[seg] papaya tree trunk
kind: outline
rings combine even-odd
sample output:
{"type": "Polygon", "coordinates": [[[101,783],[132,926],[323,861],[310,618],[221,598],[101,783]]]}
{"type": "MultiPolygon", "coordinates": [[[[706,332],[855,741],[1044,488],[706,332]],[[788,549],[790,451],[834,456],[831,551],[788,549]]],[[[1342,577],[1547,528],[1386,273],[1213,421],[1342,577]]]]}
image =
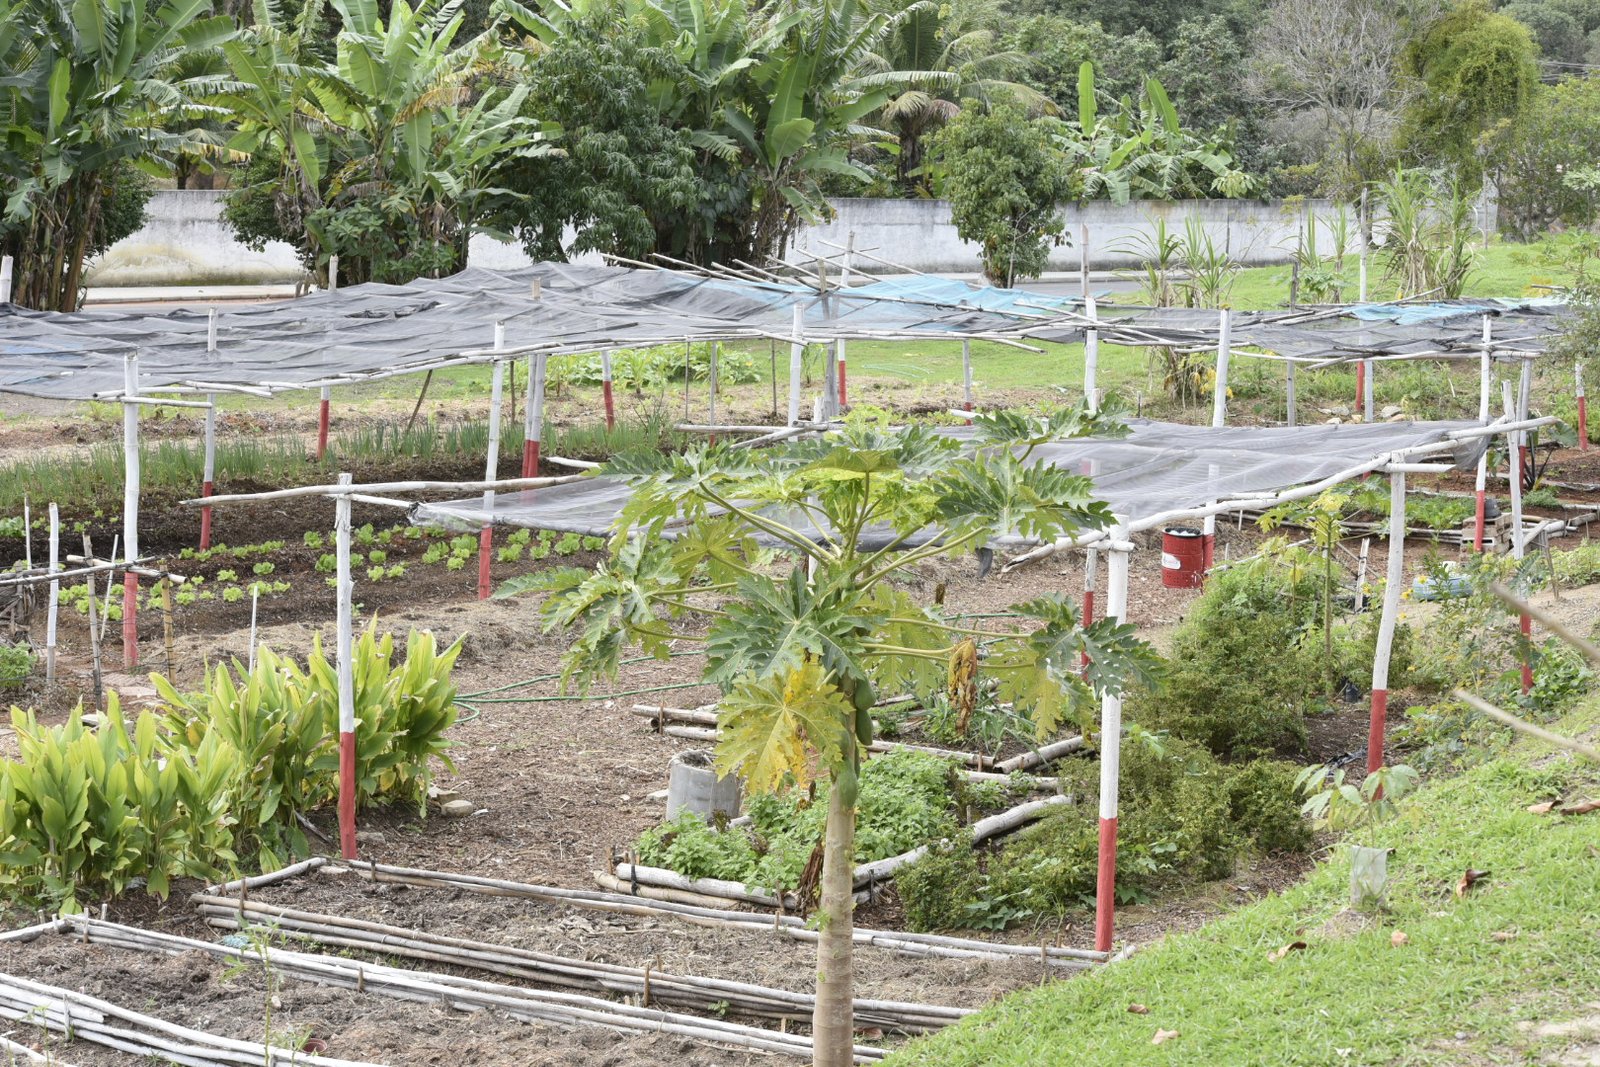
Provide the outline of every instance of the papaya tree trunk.
{"type": "Polygon", "coordinates": [[[849,1067],[853,1062],[853,902],[854,844],[858,779],[854,769],[836,770],[830,791],[824,843],[821,901],[822,918],[818,944],[817,987],[813,1019],[814,1067],[849,1067]]]}

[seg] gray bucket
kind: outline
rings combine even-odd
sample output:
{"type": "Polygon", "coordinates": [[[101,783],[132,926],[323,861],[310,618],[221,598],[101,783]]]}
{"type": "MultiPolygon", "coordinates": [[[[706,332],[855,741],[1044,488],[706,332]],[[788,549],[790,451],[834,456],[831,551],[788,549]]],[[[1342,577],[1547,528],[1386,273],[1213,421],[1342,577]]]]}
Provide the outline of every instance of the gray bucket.
{"type": "Polygon", "coordinates": [[[711,752],[691,750],[674,756],[670,762],[666,817],[670,820],[684,810],[692,811],[711,821],[718,812],[732,819],[739,814],[742,795],[742,782],[736,774],[719,779],[711,752]]]}

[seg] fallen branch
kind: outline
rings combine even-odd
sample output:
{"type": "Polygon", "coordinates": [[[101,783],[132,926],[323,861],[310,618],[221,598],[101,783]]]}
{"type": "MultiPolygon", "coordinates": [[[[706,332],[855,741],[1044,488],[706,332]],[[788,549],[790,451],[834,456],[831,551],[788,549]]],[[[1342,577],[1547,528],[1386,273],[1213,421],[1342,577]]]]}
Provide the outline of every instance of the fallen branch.
{"type": "Polygon", "coordinates": [[[1475,709],[1523,734],[1576,753],[1600,764],[1600,749],[1554,733],[1524,720],[1462,689],[1454,689],[1453,695],[1475,709]]]}

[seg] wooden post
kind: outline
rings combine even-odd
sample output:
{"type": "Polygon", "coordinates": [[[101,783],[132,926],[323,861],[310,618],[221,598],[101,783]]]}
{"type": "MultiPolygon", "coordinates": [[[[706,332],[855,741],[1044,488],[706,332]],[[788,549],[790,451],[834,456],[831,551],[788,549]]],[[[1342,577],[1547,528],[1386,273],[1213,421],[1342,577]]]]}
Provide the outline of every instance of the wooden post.
{"type": "Polygon", "coordinates": [[[23,514],[24,524],[23,545],[25,569],[31,571],[33,567],[33,562],[31,542],[31,505],[29,495],[25,492],[23,496],[23,514]]]}
{"type": "MultiPolygon", "coordinates": [[[[1095,946],[1098,951],[1111,951],[1114,931],[1115,878],[1120,760],[1120,738],[1122,726],[1122,697],[1106,693],[1101,696],[1099,803],[1099,832],[1097,868],[1095,946]]],[[[1119,523],[1110,534],[1113,540],[1108,562],[1107,618],[1124,621],[1127,609],[1130,544],[1126,540],[1126,527],[1119,523]]]]}
{"type": "Polygon", "coordinates": [[[804,314],[803,306],[798,302],[794,305],[790,362],[790,387],[786,426],[796,426],[800,420],[800,398],[805,346],[803,330],[804,314]]]}
{"type": "MultiPolygon", "coordinates": [[[[970,412],[974,410],[973,399],[973,380],[971,356],[971,340],[965,337],[962,341],[963,389],[963,406],[966,411],[970,412]]],[[[970,418],[966,424],[972,425],[970,418]]]]}
{"type": "Polygon", "coordinates": [[[1360,360],[1355,363],[1356,381],[1356,386],[1354,407],[1357,412],[1364,415],[1366,408],[1366,384],[1365,377],[1367,364],[1365,360],[1360,360]]]}
{"type": "MultiPolygon", "coordinates": [[[[1092,326],[1085,331],[1084,395],[1090,414],[1098,412],[1098,394],[1097,379],[1099,354],[1098,349],[1098,330],[1092,326]]],[[[1085,312],[1091,323],[1097,322],[1097,309],[1094,297],[1084,296],[1085,312]]]]}
{"type": "MultiPolygon", "coordinates": [[[[1487,425],[1490,420],[1490,401],[1492,346],[1492,318],[1486,314],[1482,321],[1482,346],[1479,369],[1480,400],[1478,417],[1480,424],[1487,425]]],[[[1488,447],[1485,441],[1485,448],[1478,461],[1476,470],[1475,495],[1474,551],[1481,552],[1485,538],[1486,516],[1486,487],[1488,456],[1488,447]]]]}
{"type": "Polygon", "coordinates": [[[1386,580],[1373,666],[1367,761],[1367,770],[1369,774],[1383,766],[1387,711],[1389,663],[1402,595],[1405,535],[1406,479],[1404,471],[1390,471],[1390,500],[1389,538],[1386,580]]]}
{"type": "MultiPolygon", "coordinates": [[[[614,406],[612,352],[610,349],[602,349],[601,354],[602,383],[605,419],[608,431],[615,430],[615,410],[614,406]]],[[[536,476],[535,471],[524,471],[524,475],[529,477],[536,476]]]]}
{"type": "MultiPolygon", "coordinates": [[[[163,643],[165,667],[169,678],[175,676],[175,647],[172,617],[172,601],[170,589],[171,581],[164,575],[158,582],[163,621],[163,643]]],[[[252,606],[252,639],[254,626],[254,598],[252,606]]],[[[259,583],[252,584],[253,592],[259,583]]]]}
{"type": "MultiPolygon", "coordinates": [[[[58,609],[59,599],[59,580],[52,578],[49,587],[46,639],[46,682],[54,684],[56,669],[58,609]]],[[[53,502],[49,504],[49,572],[53,575],[59,568],[59,513],[57,504],[53,502]]],[[[31,531],[25,531],[25,537],[31,536],[31,531]]]]}
{"type": "MultiPolygon", "coordinates": [[[[337,652],[337,670],[339,717],[339,781],[338,814],[341,854],[345,860],[357,857],[356,825],[356,730],[352,657],[353,593],[351,570],[351,503],[347,493],[336,496],[335,534],[336,548],[337,652]]],[[[351,485],[351,474],[340,473],[339,485],[351,485]]]]}
{"type": "Polygon", "coordinates": [[[326,454],[329,434],[331,407],[331,387],[323,386],[320,391],[317,444],[315,456],[318,461],[324,460],[326,454]]]}
{"type": "Polygon", "coordinates": [[[253,675],[257,656],[257,624],[260,581],[251,582],[251,608],[247,663],[247,672],[253,675]]]}
{"type": "MultiPolygon", "coordinates": [[[[1525,555],[1522,500],[1522,459],[1524,431],[1515,429],[1507,435],[1510,454],[1513,458],[1509,481],[1509,491],[1512,527],[1510,548],[1513,558],[1520,564],[1525,555]]],[[[1504,412],[1508,419],[1521,410],[1525,398],[1513,402],[1512,388],[1509,382],[1502,382],[1502,397],[1504,412]]],[[[1528,693],[1534,684],[1530,658],[1525,653],[1522,658],[1521,670],[1522,692],[1528,693]]],[[[1525,612],[1520,614],[1520,629],[1524,639],[1531,639],[1531,617],[1525,612]]],[[[1525,358],[1523,363],[1525,379],[1530,365],[1525,358]]]]}
{"type": "Polygon", "coordinates": [[[123,618],[123,658],[125,667],[130,669],[138,665],[138,637],[137,624],[139,579],[131,568],[138,557],[138,518],[141,472],[139,448],[139,405],[131,398],[138,397],[138,355],[130,352],[125,358],[123,419],[124,423],[125,480],[123,508],[123,557],[128,566],[124,574],[123,618]]]}
{"type": "MultiPolygon", "coordinates": [[[[716,425],[716,404],[718,388],[718,360],[720,346],[719,342],[713,341],[710,345],[708,369],[708,424],[716,425]]],[[[710,443],[715,444],[715,433],[710,436],[710,443]]]]}
{"type": "Polygon", "coordinates": [[[1575,368],[1575,393],[1577,412],[1578,447],[1580,451],[1587,451],[1589,447],[1586,398],[1582,363],[1576,363],[1575,368]]]}
{"type": "MultiPolygon", "coordinates": [[[[502,393],[504,377],[504,362],[497,360],[491,364],[491,397],[488,421],[488,434],[485,481],[497,480],[498,455],[500,440],[502,393]]],[[[481,601],[489,598],[490,591],[490,571],[493,546],[493,511],[495,496],[494,490],[486,490],[483,495],[484,524],[480,532],[479,546],[478,597],[481,601]]],[[[504,347],[504,323],[496,323],[494,331],[494,349],[499,350],[504,347]]]]}
{"type": "MultiPolygon", "coordinates": [[[[96,603],[94,575],[93,571],[85,577],[89,591],[87,615],[90,639],[94,704],[97,709],[100,705],[101,691],[101,661],[100,650],[101,632],[96,603]]],[[[82,538],[85,559],[94,559],[90,536],[86,532],[82,538]]],[[[108,571],[108,583],[112,580],[108,571]]]]}

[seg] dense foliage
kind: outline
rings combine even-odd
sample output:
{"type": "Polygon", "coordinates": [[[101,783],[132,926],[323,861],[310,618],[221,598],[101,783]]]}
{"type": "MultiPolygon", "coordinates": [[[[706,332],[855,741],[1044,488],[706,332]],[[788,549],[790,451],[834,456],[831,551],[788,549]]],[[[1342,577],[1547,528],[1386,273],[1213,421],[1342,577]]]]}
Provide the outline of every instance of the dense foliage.
{"type": "MultiPolygon", "coordinates": [[[[262,647],[253,670],[220,665],[208,674],[203,691],[184,695],[158,674],[151,677],[168,706],[166,713],[140,712],[130,732],[114,692],[98,725],[86,726],[80,708],[63,726],[43,727],[32,714],[13,709],[12,718],[20,749],[19,760],[0,762],[0,895],[74,911],[86,900],[117,895],[141,878],[152,892],[164,897],[174,876],[208,877],[246,865],[271,871],[310,849],[299,817],[337,796],[338,679],[318,646],[303,667],[262,647]]],[[[423,806],[435,756],[449,766],[443,734],[456,719],[451,674],[460,644],[441,652],[428,632],[413,632],[402,664],[392,664],[393,637],[368,630],[354,648],[358,805],[390,801],[423,806]]]]}

